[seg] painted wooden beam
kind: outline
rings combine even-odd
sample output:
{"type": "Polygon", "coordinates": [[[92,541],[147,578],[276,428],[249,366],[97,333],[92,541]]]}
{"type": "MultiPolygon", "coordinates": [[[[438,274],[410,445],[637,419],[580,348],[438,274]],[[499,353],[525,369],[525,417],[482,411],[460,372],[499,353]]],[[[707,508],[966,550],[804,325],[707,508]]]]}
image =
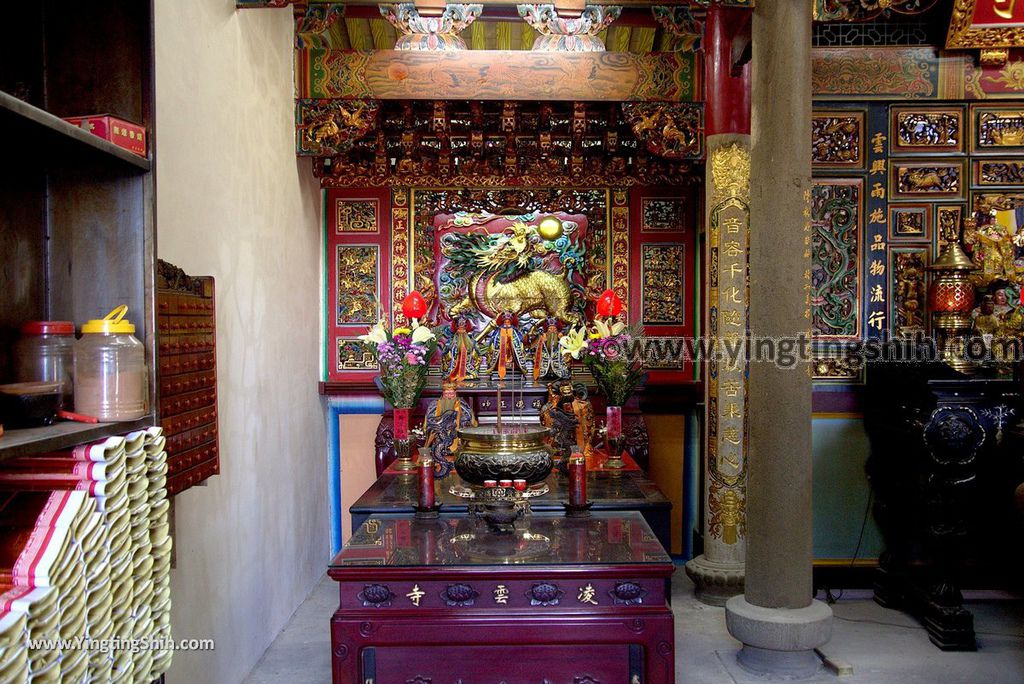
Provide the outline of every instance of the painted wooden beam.
{"type": "Polygon", "coordinates": [[[346,51],[312,48],[297,50],[298,97],[315,99],[440,99],[585,101],[650,101],[683,102],[699,100],[702,95],[699,58],[693,53],[650,53],[637,55],[623,52],[569,53],[475,50],[444,52],[394,51],[346,51]]]}

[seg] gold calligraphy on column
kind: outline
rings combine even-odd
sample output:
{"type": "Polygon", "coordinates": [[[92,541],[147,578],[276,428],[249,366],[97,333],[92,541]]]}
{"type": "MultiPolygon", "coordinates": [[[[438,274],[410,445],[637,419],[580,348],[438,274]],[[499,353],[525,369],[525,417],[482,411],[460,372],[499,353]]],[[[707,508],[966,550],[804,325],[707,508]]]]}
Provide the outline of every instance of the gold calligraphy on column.
{"type": "Polygon", "coordinates": [[[709,361],[707,408],[708,500],[708,532],[729,546],[738,543],[745,537],[745,459],[747,440],[746,336],[748,331],[749,287],[748,262],[749,238],[750,161],[748,148],[733,144],[716,149],[710,154],[711,200],[708,229],[709,309],[708,331],[720,354],[719,361],[709,361]]]}

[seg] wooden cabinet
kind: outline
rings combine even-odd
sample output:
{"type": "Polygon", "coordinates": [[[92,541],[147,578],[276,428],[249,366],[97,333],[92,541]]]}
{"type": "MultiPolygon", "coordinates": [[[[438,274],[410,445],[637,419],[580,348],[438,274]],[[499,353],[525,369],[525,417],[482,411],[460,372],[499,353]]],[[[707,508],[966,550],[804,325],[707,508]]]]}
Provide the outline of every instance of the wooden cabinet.
{"type": "Polygon", "coordinates": [[[160,424],[167,439],[168,465],[168,493],[173,496],[219,473],[219,449],[217,407],[216,329],[215,286],[214,277],[190,277],[182,269],[158,259],[157,292],[157,337],[160,424]]]}
{"type": "MultiPolygon", "coordinates": [[[[152,77],[152,19],[150,2],[111,0],[101,3],[74,3],[48,0],[34,3],[4,3],[0,17],[0,213],[0,382],[12,379],[11,348],[22,322],[31,319],[85,320],[102,317],[117,305],[126,304],[138,338],[146,347],[151,412],[155,412],[154,237],[153,139],[150,135],[148,157],[138,156],[67,122],[62,117],[106,113],[153,130],[152,77]]],[[[137,422],[102,425],[63,423],[47,428],[9,431],[0,441],[0,457],[57,449],[154,423],[152,414],[137,422]]]]}

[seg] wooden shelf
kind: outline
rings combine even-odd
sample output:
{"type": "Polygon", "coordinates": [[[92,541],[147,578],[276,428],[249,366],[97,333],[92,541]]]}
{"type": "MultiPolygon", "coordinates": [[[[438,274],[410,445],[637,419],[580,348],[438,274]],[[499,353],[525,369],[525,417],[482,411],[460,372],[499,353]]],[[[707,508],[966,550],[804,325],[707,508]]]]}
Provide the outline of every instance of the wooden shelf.
{"type": "Polygon", "coordinates": [[[119,435],[153,426],[156,420],[151,414],[134,421],[94,424],[71,422],[60,422],[48,427],[8,430],[0,438],[0,460],[14,457],[54,451],[69,448],[79,444],[101,440],[114,435],[119,435]]]}
{"type": "Polygon", "coordinates": [[[123,163],[135,168],[141,173],[151,171],[151,160],[135,154],[8,94],[0,90],[0,124],[5,132],[4,136],[20,136],[22,130],[27,139],[37,139],[41,142],[38,146],[40,154],[44,154],[50,146],[67,146],[106,158],[117,163],[123,163]]]}

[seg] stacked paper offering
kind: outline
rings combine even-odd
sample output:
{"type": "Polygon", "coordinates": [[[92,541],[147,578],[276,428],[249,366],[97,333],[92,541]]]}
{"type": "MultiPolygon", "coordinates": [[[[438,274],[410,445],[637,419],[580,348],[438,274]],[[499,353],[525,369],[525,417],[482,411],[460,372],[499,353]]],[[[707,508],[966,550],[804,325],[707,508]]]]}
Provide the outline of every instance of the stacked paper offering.
{"type": "MultiPolygon", "coordinates": [[[[24,616],[26,620],[26,638],[33,643],[47,642],[55,644],[60,637],[59,630],[59,618],[58,593],[56,587],[13,587],[0,596],[0,614],[7,612],[24,616]]],[[[61,652],[57,647],[28,650],[28,669],[26,674],[30,673],[32,682],[47,683],[60,681],[60,670],[59,663],[61,652]]]]}
{"type": "MultiPolygon", "coordinates": [[[[26,656],[28,682],[149,682],[160,677],[171,665],[169,575],[171,546],[166,488],[166,452],[159,427],[58,453],[0,461],[0,502],[5,510],[0,527],[0,593],[0,609],[24,616],[24,633],[26,656]],[[64,649],[39,647],[47,639],[64,639],[64,649]]],[[[5,660],[0,652],[0,682],[4,682],[5,660]]]]}
{"type": "MultiPolygon", "coordinates": [[[[8,495],[4,506],[5,514],[0,532],[0,581],[4,589],[50,587],[57,589],[58,635],[61,640],[82,640],[86,635],[86,576],[82,550],[75,538],[95,512],[96,503],[82,491],[61,491],[57,492],[21,492],[8,495]]],[[[60,680],[81,682],[87,675],[89,661],[87,649],[66,649],[58,655],[60,680]]],[[[45,659],[46,654],[33,653],[30,648],[29,659],[34,662],[45,659]]],[[[51,650],[40,644],[35,644],[35,650],[51,650]]],[[[29,672],[33,678],[40,673],[29,672]]]]}
{"type": "Polygon", "coordinates": [[[169,512],[170,503],[166,488],[168,467],[165,447],[166,439],[159,431],[159,427],[148,431],[144,449],[146,454],[149,512],[148,525],[153,563],[152,570],[153,593],[151,601],[151,616],[154,636],[162,646],[152,652],[153,661],[149,675],[149,680],[154,680],[167,671],[170,665],[173,652],[168,646],[171,640],[170,615],[171,606],[170,589],[170,575],[172,540],[170,535],[169,512]]]}
{"type": "Polygon", "coordinates": [[[29,656],[26,641],[26,628],[27,620],[25,614],[9,610],[0,610],[0,681],[7,683],[20,684],[28,681],[29,671],[29,656]]]}

